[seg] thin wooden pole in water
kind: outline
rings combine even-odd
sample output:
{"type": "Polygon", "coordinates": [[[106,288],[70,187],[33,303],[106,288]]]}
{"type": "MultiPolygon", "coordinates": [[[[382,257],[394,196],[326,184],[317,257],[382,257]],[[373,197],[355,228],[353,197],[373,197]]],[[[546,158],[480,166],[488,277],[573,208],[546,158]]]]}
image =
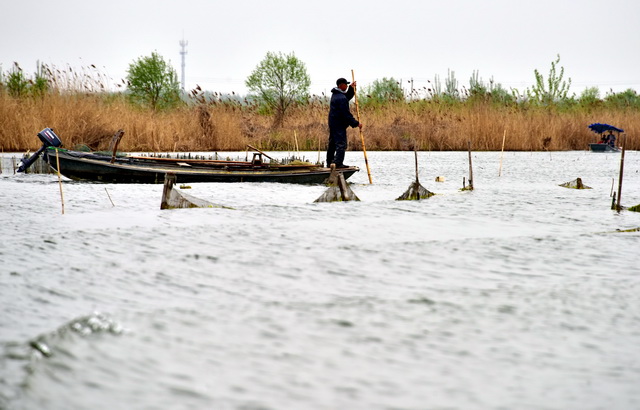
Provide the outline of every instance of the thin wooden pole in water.
{"type": "Polygon", "coordinates": [[[64,198],[62,185],[61,180],[60,163],[59,161],[58,148],[54,148],[56,149],[56,157],[57,173],[58,177],[60,194],[61,198],[62,210],[62,214],[64,214],[64,198]]]}
{"type": "Polygon", "coordinates": [[[474,189],[473,182],[473,176],[472,163],[471,146],[471,142],[469,139],[468,143],[468,147],[469,165],[469,190],[473,190],[474,189]]]}
{"type": "Polygon", "coordinates": [[[166,173],[164,177],[164,182],[162,198],[161,203],[161,210],[170,209],[170,201],[171,191],[177,179],[175,173],[166,173]]]}
{"type": "Polygon", "coordinates": [[[105,186],[105,190],[111,203],[114,208],[115,206],[115,204],[114,204],[110,195],[106,187],[105,186]]]}
{"type": "Polygon", "coordinates": [[[337,176],[337,181],[342,201],[346,201],[350,200],[346,183],[343,173],[339,172],[337,176]]]}
{"type": "Polygon", "coordinates": [[[500,178],[501,174],[503,158],[504,149],[506,136],[506,130],[505,128],[503,135],[502,146],[500,159],[499,170],[499,176],[500,178]]]}
{"type": "Polygon", "coordinates": [[[614,184],[615,180],[616,179],[612,178],[612,182],[610,194],[610,197],[612,197],[614,193],[614,184]]]}
{"type": "Polygon", "coordinates": [[[613,196],[612,200],[611,209],[612,210],[616,209],[616,192],[613,192],[613,196]]]}
{"type": "Polygon", "coordinates": [[[419,182],[418,162],[417,150],[414,149],[415,161],[415,168],[416,178],[416,182],[419,182]]]}
{"type": "Polygon", "coordinates": [[[620,171],[618,189],[616,210],[619,212],[621,211],[621,195],[623,178],[624,160],[626,144],[626,134],[623,139],[622,150],[620,164],[620,171]]]}
{"type": "MultiPolygon", "coordinates": [[[[362,128],[359,128],[359,132],[361,139],[362,145],[368,177],[370,184],[372,184],[372,180],[366,151],[364,135],[363,136],[362,128]]],[[[354,95],[356,108],[357,118],[358,122],[360,122],[360,115],[356,89],[354,86],[354,95]]],[[[354,70],[352,68],[352,82],[355,82],[354,70]]]]}

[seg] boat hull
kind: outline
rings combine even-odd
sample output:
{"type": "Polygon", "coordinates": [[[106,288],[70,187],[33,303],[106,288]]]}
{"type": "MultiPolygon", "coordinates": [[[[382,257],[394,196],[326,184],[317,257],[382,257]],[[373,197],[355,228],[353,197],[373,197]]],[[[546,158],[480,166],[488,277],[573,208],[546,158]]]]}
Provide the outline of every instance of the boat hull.
{"type": "MultiPolygon", "coordinates": [[[[172,173],[176,175],[176,182],[181,183],[214,182],[232,183],[243,182],[266,182],[308,184],[321,184],[329,177],[330,169],[316,166],[303,167],[299,166],[280,166],[274,167],[262,164],[254,166],[247,164],[240,165],[236,162],[230,162],[227,167],[223,161],[218,161],[213,164],[204,163],[184,166],[185,162],[173,161],[169,163],[148,159],[144,160],[130,157],[119,158],[113,163],[109,163],[112,157],[74,151],[61,150],[49,149],[45,159],[53,169],[57,171],[57,163],[60,163],[60,173],[66,177],[74,180],[111,183],[137,183],[152,184],[163,183],[166,173],[172,173]]],[[[340,171],[348,178],[358,171],[358,167],[350,167],[340,171]]]]}
{"type": "Polygon", "coordinates": [[[619,149],[608,144],[595,143],[591,143],[590,145],[589,143],[590,151],[593,152],[620,152],[620,149],[619,149]]]}

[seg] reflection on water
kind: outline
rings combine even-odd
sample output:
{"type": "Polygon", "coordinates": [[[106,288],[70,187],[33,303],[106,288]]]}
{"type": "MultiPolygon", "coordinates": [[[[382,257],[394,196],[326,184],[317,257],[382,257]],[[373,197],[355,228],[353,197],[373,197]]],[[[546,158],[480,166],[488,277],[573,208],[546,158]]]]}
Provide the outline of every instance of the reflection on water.
{"type": "MultiPolygon", "coordinates": [[[[612,182],[617,186],[620,155],[579,152],[547,153],[505,153],[499,178],[499,153],[473,153],[474,192],[459,191],[468,171],[467,153],[420,153],[420,183],[437,196],[421,201],[394,201],[415,178],[413,152],[370,153],[372,184],[363,170],[350,179],[361,202],[313,204],[325,187],[272,184],[191,184],[189,194],[234,208],[160,211],[161,185],[123,185],[64,182],[65,215],[61,215],[57,176],[0,174],[0,407],[23,409],[115,408],[326,409],[524,408],[623,409],[640,407],[638,352],[640,232],[616,233],[617,229],[640,227],[640,213],[610,211],[612,182]],[[593,190],[574,190],[557,186],[578,177],[593,190]]],[[[640,155],[627,151],[622,201],[627,207],[640,203],[640,155]]],[[[349,152],[347,163],[363,162],[361,154],[349,152]]]]}

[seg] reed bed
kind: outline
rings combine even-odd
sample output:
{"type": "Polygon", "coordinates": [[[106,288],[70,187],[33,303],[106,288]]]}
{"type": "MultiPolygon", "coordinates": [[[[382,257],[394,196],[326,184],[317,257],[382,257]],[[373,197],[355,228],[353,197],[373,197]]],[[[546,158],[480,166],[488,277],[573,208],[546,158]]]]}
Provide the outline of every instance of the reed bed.
{"type": "MultiPolygon", "coordinates": [[[[38,149],[41,144],[36,135],[44,127],[52,127],[68,149],[83,144],[94,150],[106,149],[112,137],[119,128],[126,131],[118,149],[125,151],[243,151],[248,143],[265,151],[325,150],[328,133],[327,120],[328,107],[325,100],[318,99],[309,104],[292,108],[281,128],[272,128],[273,117],[264,114],[256,107],[239,103],[192,104],[164,112],[156,112],[131,105],[122,94],[107,94],[91,92],[58,92],[36,97],[15,97],[0,92],[0,151],[19,152],[38,149]]],[[[501,150],[503,132],[506,136],[505,150],[515,151],[560,150],[583,150],[596,140],[596,135],[586,127],[593,122],[609,123],[624,129],[628,137],[627,149],[640,150],[640,111],[635,108],[581,107],[563,110],[546,107],[503,106],[486,103],[469,103],[447,104],[429,100],[415,102],[391,103],[379,106],[360,106],[367,150],[467,150],[467,141],[471,141],[473,150],[501,150]]],[[[356,128],[349,131],[349,150],[361,150],[361,141],[356,128]]]]}

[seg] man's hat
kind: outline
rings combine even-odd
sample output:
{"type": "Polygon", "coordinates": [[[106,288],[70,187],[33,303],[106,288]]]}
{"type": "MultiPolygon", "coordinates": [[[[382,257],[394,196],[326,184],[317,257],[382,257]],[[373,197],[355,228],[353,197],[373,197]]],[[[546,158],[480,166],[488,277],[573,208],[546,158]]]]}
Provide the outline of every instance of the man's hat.
{"type": "Polygon", "coordinates": [[[340,78],[336,81],[336,85],[339,86],[341,84],[345,84],[349,85],[351,83],[349,82],[344,78],[340,78]]]}

